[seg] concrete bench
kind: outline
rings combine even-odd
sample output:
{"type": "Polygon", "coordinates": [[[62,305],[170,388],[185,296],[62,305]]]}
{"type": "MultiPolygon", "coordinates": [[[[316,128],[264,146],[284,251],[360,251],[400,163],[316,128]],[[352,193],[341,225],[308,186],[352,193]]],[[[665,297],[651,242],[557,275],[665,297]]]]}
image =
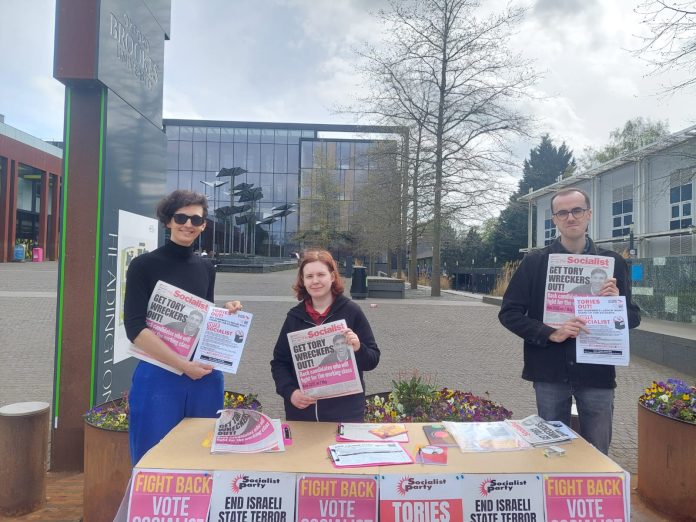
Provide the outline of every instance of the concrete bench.
{"type": "Polygon", "coordinates": [[[368,298],[389,298],[400,299],[405,298],[405,282],[400,279],[385,277],[379,277],[369,276],[367,280],[368,298]]]}

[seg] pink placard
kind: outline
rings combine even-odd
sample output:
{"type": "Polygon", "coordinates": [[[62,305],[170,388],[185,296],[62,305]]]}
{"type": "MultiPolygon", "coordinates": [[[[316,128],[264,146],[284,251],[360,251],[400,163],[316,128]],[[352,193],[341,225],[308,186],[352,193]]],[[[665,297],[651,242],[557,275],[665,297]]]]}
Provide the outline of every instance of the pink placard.
{"type": "Polygon", "coordinates": [[[147,520],[185,520],[189,522],[203,522],[207,520],[212,488],[212,476],[205,472],[186,472],[138,470],[133,477],[130,497],[128,518],[129,522],[135,522],[147,520]]]}
{"type": "Polygon", "coordinates": [[[298,478],[297,485],[297,520],[339,520],[342,522],[377,521],[378,480],[374,477],[330,475],[303,475],[298,478]]]}
{"type": "Polygon", "coordinates": [[[624,478],[620,475],[569,475],[557,476],[551,475],[544,478],[544,490],[547,518],[547,522],[560,522],[566,520],[591,520],[595,522],[624,522],[626,518],[624,494],[624,478]]]}

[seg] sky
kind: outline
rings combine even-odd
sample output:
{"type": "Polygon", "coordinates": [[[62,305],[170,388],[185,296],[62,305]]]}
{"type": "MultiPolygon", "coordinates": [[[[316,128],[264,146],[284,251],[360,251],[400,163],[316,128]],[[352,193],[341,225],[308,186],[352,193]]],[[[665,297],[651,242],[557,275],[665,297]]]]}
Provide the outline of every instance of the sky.
{"type": "MultiPolygon", "coordinates": [[[[361,91],[353,50],[364,42],[376,42],[382,28],[369,11],[385,4],[384,0],[172,0],[171,40],[165,43],[164,88],[164,118],[322,123],[353,123],[352,117],[336,112],[336,107],[349,101],[361,91]]],[[[677,76],[652,76],[648,65],[629,51],[640,46],[638,35],[647,32],[635,10],[639,2],[626,0],[525,0],[528,13],[509,42],[512,50],[531,60],[543,78],[532,89],[533,98],[520,106],[536,120],[533,136],[510,143],[520,162],[547,132],[558,146],[563,140],[578,156],[586,146],[598,147],[607,142],[610,131],[636,116],[668,121],[671,132],[696,124],[696,106],[693,90],[670,96],[660,94],[677,76]]],[[[55,0],[0,0],[0,110],[7,124],[46,140],[62,140],[64,87],[52,77],[55,0]]],[[[485,10],[492,11],[504,7],[506,0],[485,0],[485,10]]]]}

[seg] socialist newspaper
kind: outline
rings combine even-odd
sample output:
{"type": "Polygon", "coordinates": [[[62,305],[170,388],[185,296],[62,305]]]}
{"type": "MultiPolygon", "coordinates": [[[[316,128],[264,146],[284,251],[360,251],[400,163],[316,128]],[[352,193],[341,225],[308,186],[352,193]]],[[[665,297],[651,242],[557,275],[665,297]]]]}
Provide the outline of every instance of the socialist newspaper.
{"type": "Polygon", "coordinates": [[[574,300],[576,316],[582,318],[586,321],[585,326],[590,333],[580,332],[576,340],[576,361],[580,363],[603,364],[622,366],[628,366],[630,361],[630,345],[628,329],[628,321],[625,296],[575,296],[574,300]]]}
{"type": "Polygon", "coordinates": [[[291,353],[300,388],[303,393],[318,399],[350,395],[362,392],[363,388],[360,380],[354,353],[352,347],[346,343],[344,333],[347,328],[345,321],[341,320],[304,330],[293,332],[287,334],[291,353]]]}
{"type": "MultiPolygon", "coordinates": [[[[189,361],[195,349],[198,353],[196,359],[208,363],[224,371],[236,371],[246,338],[251,320],[251,314],[241,313],[231,314],[225,309],[215,307],[213,303],[165,282],[158,281],[152,293],[148,304],[146,320],[147,328],[160,338],[171,350],[189,361]]],[[[153,358],[131,343],[128,354],[180,375],[182,372],[153,358]]]]}
{"type": "Polygon", "coordinates": [[[566,321],[574,316],[574,303],[573,296],[578,295],[595,295],[607,279],[613,277],[614,267],[614,258],[606,256],[568,254],[550,254],[549,257],[546,281],[543,323],[553,327],[559,327],[566,321]]]}

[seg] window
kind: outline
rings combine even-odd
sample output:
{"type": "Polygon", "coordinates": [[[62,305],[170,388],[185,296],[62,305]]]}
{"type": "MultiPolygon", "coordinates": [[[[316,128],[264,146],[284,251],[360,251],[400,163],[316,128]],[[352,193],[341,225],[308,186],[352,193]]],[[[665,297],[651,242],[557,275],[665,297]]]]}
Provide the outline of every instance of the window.
{"type": "Polygon", "coordinates": [[[630,225],[633,224],[633,189],[632,184],[612,190],[612,237],[623,237],[629,235],[630,231],[630,225]]]}
{"type": "Polygon", "coordinates": [[[544,245],[548,245],[553,242],[556,236],[556,228],[553,222],[552,217],[551,210],[546,208],[544,215],[544,245]]]}
{"type": "Polygon", "coordinates": [[[692,179],[694,171],[684,169],[673,174],[670,178],[670,230],[676,230],[686,228],[692,226],[693,222],[692,212],[693,204],[693,184],[692,179]]]}

